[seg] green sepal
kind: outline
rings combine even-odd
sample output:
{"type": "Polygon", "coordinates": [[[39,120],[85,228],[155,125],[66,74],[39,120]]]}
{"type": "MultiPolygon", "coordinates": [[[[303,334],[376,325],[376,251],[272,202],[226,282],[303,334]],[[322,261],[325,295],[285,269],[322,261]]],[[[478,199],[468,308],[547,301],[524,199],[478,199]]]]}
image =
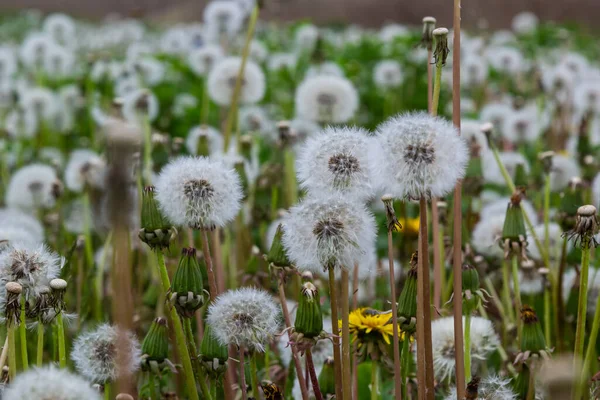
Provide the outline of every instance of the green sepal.
{"type": "Polygon", "coordinates": [[[200,352],[199,357],[206,372],[213,377],[220,377],[227,370],[228,351],[227,347],[221,344],[213,334],[211,324],[206,324],[203,338],[200,347],[200,352]]]}
{"type": "Polygon", "coordinates": [[[334,359],[330,358],[324,363],[318,378],[318,381],[321,392],[325,399],[328,395],[335,395],[335,376],[333,360],[334,359]]]}
{"type": "Polygon", "coordinates": [[[398,300],[398,316],[401,330],[411,335],[416,329],[416,325],[412,322],[416,320],[417,310],[417,271],[416,267],[412,267],[409,271],[406,281],[398,300]]]}
{"type": "Polygon", "coordinates": [[[278,267],[288,267],[293,266],[291,262],[288,258],[286,253],[282,242],[283,230],[283,226],[280,224],[277,229],[268,254],[267,255],[266,260],[268,263],[278,267]]]}
{"type": "Polygon", "coordinates": [[[314,338],[323,332],[323,321],[320,303],[320,296],[316,287],[311,282],[307,282],[303,284],[302,288],[294,325],[295,332],[301,333],[308,338],[314,338]]]}
{"type": "Polygon", "coordinates": [[[203,306],[209,296],[204,289],[203,275],[199,264],[196,257],[196,249],[192,248],[184,248],[172,282],[170,293],[170,301],[175,307],[180,316],[189,318],[193,317],[196,310],[203,306]]]}
{"type": "Polygon", "coordinates": [[[160,364],[168,357],[169,342],[167,322],[164,318],[156,318],[152,323],[150,328],[142,344],[142,354],[146,356],[144,364],[145,364],[149,361],[155,361],[160,364]]]}
{"type": "Polygon", "coordinates": [[[507,209],[506,215],[503,228],[502,237],[503,241],[507,239],[511,241],[519,242],[523,239],[526,239],[527,236],[523,214],[520,204],[516,204],[510,203],[507,209]]]}

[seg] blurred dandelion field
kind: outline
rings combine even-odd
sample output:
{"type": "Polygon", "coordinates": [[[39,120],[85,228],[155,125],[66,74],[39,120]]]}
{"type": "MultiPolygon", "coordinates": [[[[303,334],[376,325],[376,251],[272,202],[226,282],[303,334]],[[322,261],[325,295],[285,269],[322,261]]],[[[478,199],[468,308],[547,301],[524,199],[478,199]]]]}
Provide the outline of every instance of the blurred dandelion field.
{"type": "Polygon", "coordinates": [[[201,22],[161,26],[144,20],[113,18],[93,23],[57,13],[48,15],[25,11],[0,18],[0,395],[5,400],[158,399],[335,399],[339,400],[432,399],[600,399],[600,222],[600,50],[596,37],[577,26],[545,22],[528,12],[515,15],[510,30],[493,31],[440,26],[429,15],[411,25],[390,24],[374,29],[355,26],[265,22],[253,0],[214,0],[207,4],[201,22]]]}

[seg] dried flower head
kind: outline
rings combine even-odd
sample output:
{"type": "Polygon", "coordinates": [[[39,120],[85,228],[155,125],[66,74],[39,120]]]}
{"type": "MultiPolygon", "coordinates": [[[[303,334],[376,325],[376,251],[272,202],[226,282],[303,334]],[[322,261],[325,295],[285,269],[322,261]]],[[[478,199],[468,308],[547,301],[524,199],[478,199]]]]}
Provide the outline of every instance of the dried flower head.
{"type": "Polygon", "coordinates": [[[91,384],[86,380],[79,376],[72,373],[65,369],[60,369],[50,365],[49,366],[36,368],[20,373],[15,380],[3,391],[2,398],[6,400],[32,400],[49,399],[72,400],[99,400],[102,398],[99,392],[92,388],[91,384]]]}
{"type": "Polygon", "coordinates": [[[391,118],[378,128],[382,154],[380,158],[382,173],[383,184],[390,193],[396,197],[406,197],[416,199],[422,197],[444,197],[464,175],[468,160],[468,149],[464,140],[458,135],[456,130],[451,123],[440,118],[431,116],[422,112],[401,115],[391,118]]]}
{"type": "Polygon", "coordinates": [[[247,350],[263,352],[268,344],[279,330],[280,324],[280,311],[272,296],[262,290],[254,288],[243,288],[228,291],[220,295],[210,306],[208,310],[207,322],[212,328],[215,336],[221,344],[226,345],[234,344],[247,350]]]}
{"type": "Polygon", "coordinates": [[[117,328],[107,324],[102,324],[95,329],[81,334],[74,341],[71,357],[78,372],[85,377],[94,382],[103,384],[107,382],[114,381],[121,376],[133,374],[140,368],[141,362],[141,351],[139,342],[132,333],[126,332],[122,332],[117,328]],[[127,354],[120,357],[116,352],[120,350],[118,346],[119,335],[125,335],[126,347],[127,354]],[[126,364],[121,366],[117,364],[117,358],[127,360],[126,364]],[[124,367],[124,370],[120,370],[119,367],[124,367]]]}
{"type": "Polygon", "coordinates": [[[10,208],[20,209],[27,212],[32,212],[40,208],[45,209],[52,208],[55,204],[57,197],[62,193],[62,184],[59,180],[54,169],[46,165],[40,164],[32,164],[21,168],[15,172],[12,176],[7,189],[5,199],[6,205],[10,208]]]}
{"type": "Polygon", "coordinates": [[[242,194],[239,177],[235,171],[227,168],[219,161],[203,157],[180,157],[170,162],[161,172],[156,182],[156,198],[163,213],[174,224],[178,226],[188,226],[199,229],[211,229],[216,226],[223,226],[233,219],[239,211],[242,194]]]}
{"type": "Polygon", "coordinates": [[[575,227],[570,231],[564,233],[562,237],[566,236],[569,240],[573,240],[575,246],[579,245],[583,248],[596,247],[598,244],[597,240],[595,236],[599,229],[600,225],[597,214],[597,209],[592,205],[585,205],[578,208],[577,213],[577,217],[575,227]]]}
{"type": "MultiPolygon", "coordinates": [[[[232,99],[242,61],[241,58],[230,56],[219,61],[211,70],[208,75],[207,81],[209,97],[220,106],[230,106],[232,99]]],[[[261,69],[254,61],[247,60],[242,78],[239,100],[239,104],[250,104],[258,102],[263,98],[266,86],[264,73],[261,69]]]]}
{"type": "Polygon", "coordinates": [[[47,287],[49,280],[57,277],[62,266],[60,257],[55,253],[48,249],[45,245],[39,244],[32,245],[16,242],[18,243],[11,243],[8,248],[0,252],[0,279],[4,282],[18,282],[27,290],[35,293],[42,287],[47,287]]]}
{"type": "Polygon", "coordinates": [[[319,74],[305,79],[297,88],[295,96],[296,111],[298,116],[309,120],[324,123],[342,123],[346,122],[352,118],[359,106],[359,97],[356,89],[350,81],[343,77],[319,74]]]}
{"type": "Polygon", "coordinates": [[[338,267],[350,269],[366,255],[376,236],[376,230],[373,217],[363,206],[338,197],[318,199],[312,198],[306,199],[291,209],[289,214],[284,217],[284,229],[283,242],[291,261],[301,270],[309,270],[317,274],[329,267],[338,267]]]}

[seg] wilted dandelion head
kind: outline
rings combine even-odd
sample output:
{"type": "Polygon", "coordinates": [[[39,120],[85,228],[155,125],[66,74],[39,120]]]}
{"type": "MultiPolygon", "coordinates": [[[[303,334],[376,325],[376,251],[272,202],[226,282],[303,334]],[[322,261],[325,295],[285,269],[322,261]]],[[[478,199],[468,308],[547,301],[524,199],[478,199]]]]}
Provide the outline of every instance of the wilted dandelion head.
{"type": "Polygon", "coordinates": [[[346,122],[352,118],[359,106],[358,92],[351,82],[345,78],[336,76],[317,75],[312,77],[307,78],[297,87],[295,98],[296,110],[299,117],[322,123],[342,123],[346,122]]]}
{"type": "Polygon", "coordinates": [[[195,126],[190,130],[186,139],[186,147],[188,152],[193,155],[198,155],[199,145],[202,141],[206,141],[209,153],[211,155],[222,153],[224,148],[224,140],[220,132],[216,129],[207,125],[201,125],[199,126],[195,126]]]}
{"type": "Polygon", "coordinates": [[[382,60],[375,65],[373,72],[373,80],[379,88],[386,89],[398,88],[402,84],[403,78],[403,72],[399,62],[395,60],[382,60]]]}
{"type": "Polygon", "coordinates": [[[364,206],[338,197],[331,198],[310,198],[291,208],[290,213],[283,218],[284,226],[283,243],[290,260],[300,269],[319,273],[329,267],[339,267],[350,269],[365,256],[375,240],[376,230],[373,217],[364,206]]]}
{"type": "Polygon", "coordinates": [[[120,332],[117,328],[107,324],[102,324],[95,329],[81,334],[74,341],[71,357],[75,365],[76,370],[82,375],[93,382],[102,383],[114,381],[120,376],[133,374],[140,368],[141,360],[141,350],[139,342],[132,333],[126,332],[120,332]],[[117,351],[122,350],[118,347],[119,337],[121,334],[125,335],[126,348],[122,349],[128,353],[120,358],[117,351]],[[125,365],[117,365],[117,358],[124,359],[127,361],[125,365]]]}
{"type": "Polygon", "coordinates": [[[379,149],[373,138],[369,138],[365,130],[358,128],[335,128],[331,127],[325,129],[319,134],[308,139],[305,144],[300,147],[297,162],[297,174],[301,186],[313,194],[327,193],[332,194],[338,194],[352,198],[364,200],[375,195],[373,184],[376,175],[375,170],[375,158],[373,151],[379,149]]]}
{"type": "Polygon", "coordinates": [[[156,198],[163,213],[172,223],[178,226],[188,226],[198,229],[210,229],[216,226],[223,226],[236,216],[240,208],[240,202],[243,196],[239,177],[234,170],[226,168],[222,162],[203,157],[181,157],[172,161],[164,167],[156,181],[156,198]]]}
{"type": "MultiPolygon", "coordinates": [[[[511,380],[495,375],[488,375],[488,376],[480,380],[478,386],[477,399],[482,400],[515,400],[518,398],[517,394],[513,392],[511,380]]],[[[452,387],[444,400],[452,400],[457,398],[456,391],[456,387],[452,387]]]]}
{"type": "Polygon", "coordinates": [[[105,184],[105,179],[106,165],[105,161],[92,150],[83,149],[79,149],[73,151],[65,168],[64,178],[66,187],[70,190],[76,192],[81,192],[86,186],[91,188],[102,189],[105,184]]]}
{"type": "Polygon", "coordinates": [[[224,53],[222,47],[215,45],[207,45],[192,51],[188,57],[188,64],[193,71],[199,76],[203,76],[207,75],[218,62],[224,57],[224,53]]]}
{"type": "Polygon", "coordinates": [[[386,190],[396,197],[407,197],[416,199],[422,197],[442,197],[452,190],[459,179],[463,177],[469,157],[466,142],[460,137],[451,123],[440,118],[431,116],[422,112],[406,114],[391,118],[378,128],[380,144],[382,149],[380,160],[383,183],[386,190]]]}
{"type": "Polygon", "coordinates": [[[101,395],[97,390],[93,389],[90,383],[79,376],[70,372],[65,369],[60,369],[49,365],[44,367],[37,367],[20,373],[14,381],[2,392],[2,398],[6,400],[38,400],[42,399],[63,400],[101,400],[101,395]]]}
{"type": "Polygon", "coordinates": [[[272,296],[263,290],[249,287],[235,290],[230,290],[222,294],[210,305],[208,312],[207,323],[211,325],[215,337],[224,345],[234,344],[247,350],[263,352],[265,348],[279,330],[280,326],[280,311],[272,296]]]}
{"type": "Polygon", "coordinates": [[[50,280],[57,277],[60,271],[62,259],[59,256],[44,245],[39,243],[31,244],[15,242],[9,244],[9,246],[0,253],[0,279],[4,282],[18,282],[26,289],[36,292],[41,286],[46,286],[50,280]]]}
{"type": "MultiPolygon", "coordinates": [[[[434,368],[434,372],[435,376],[438,381],[445,381],[454,376],[455,370],[454,320],[454,317],[444,317],[436,320],[432,322],[432,344],[434,368]]],[[[499,338],[492,325],[491,321],[480,317],[471,317],[471,355],[475,372],[478,363],[486,361],[490,354],[498,348],[499,344],[499,338]]]]}
{"type": "MultiPolygon", "coordinates": [[[[241,58],[231,56],[224,58],[215,65],[208,74],[208,92],[211,99],[219,105],[224,106],[230,105],[232,100],[241,63],[241,58]]],[[[239,99],[239,104],[250,104],[258,102],[263,98],[266,87],[265,76],[261,69],[255,62],[248,60],[245,65],[244,74],[242,77],[239,99]]]]}

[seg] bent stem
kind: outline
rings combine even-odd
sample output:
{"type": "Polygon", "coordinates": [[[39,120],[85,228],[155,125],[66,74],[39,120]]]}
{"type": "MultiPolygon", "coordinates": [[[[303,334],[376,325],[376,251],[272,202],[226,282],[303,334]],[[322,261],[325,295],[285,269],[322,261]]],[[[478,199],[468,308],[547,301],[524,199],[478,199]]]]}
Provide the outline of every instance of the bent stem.
{"type": "MultiPolygon", "coordinates": [[[[340,341],[339,334],[338,303],[335,286],[335,275],[334,266],[328,267],[329,277],[329,285],[331,308],[333,343],[334,365],[336,393],[336,399],[343,400],[344,396],[342,389],[342,371],[341,360],[340,341]]],[[[298,375],[301,375],[301,370],[299,370],[298,375]]]]}
{"type": "MultiPolygon", "coordinates": [[[[581,259],[580,284],[578,302],[578,309],[576,331],[574,354],[574,366],[576,371],[579,364],[583,359],[583,353],[584,347],[587,310],[587,302],[588,282],[589,272],[590,250],[590,238],[582,238],[581,249],[582,254],[581,259]]],[[[582,394],[585,381],[581,379],[579,384],[576,384],[573,389],[574,393],[573,399],[579,400],[582,394]]],[[[581,371],[582,378],[585,376],[585,370],[581,371]]],[[[590,344],[595,344],[595,342],[590,342],[590,344]]]]}
{"type": "MultiPolygon", "coordinates": [[[[181,360],[188,393],[190,400],[199,400],[190,356],[186,343],[185,336],[180,318],[179,318],[174,307],[169,307],[169,313],[171,322],[173,326],[173,330],[175,334],[175,339],[178,353],[181,360]]],[[[165,296],[169,291],[171,286],[170,281],[165,263],[164,256],[160,251],[156,252],[158,262],[158,266],[162,285],[165,296]]]]}
{"type": "Polygon", "coordinates": [[[44,340],[44,325],[41,321],[38,321],[37,332],[37,345],[36,362],[36,366],[41,367],[43,363],[44,340]]]}
{"type": "Polygon", "coordinates": [[[23,293],[21,297],[21,303],[20,320],[19,329],[21,350],[22,364],[23,370],[25,371],[29,368],[28,361],[27,342],[26,329],[26,316],[25,307],[26,303],[25,294],[23,293]]]}
{"type": "Polygon", "coordinates": [[[323,397],[320,388],[317,375],[315,369],[314,363],[313,361],[311,349],[310,348],[305,351],[306,366],[308,370],[313,390],[316,400],[323,400],[323,397]]]}
{"type": "Polygon", "coordinates": [[[392,313],[393,335],[394,380],[395,394],[395,399],[402,400],[401,377],[402,372],[401,368],[399,336],[399,330],[397,314],[397,303],[394,266],[393,257],[393,246],[392,233],[391,229],[388,229],[387,237],[388,241],[388,255],[389,267],[390,285],[391,303],[392,313]]]}
{"type": "Polygon", "coordinates": [[[341,303],[342,325],[342,352],[343,384],[343,395],[345,400],[352,400],[351,381],[352,383],[351,370],[349,322],[349,273],[347,269],[342,268],[341,275],[341,303]]]}

